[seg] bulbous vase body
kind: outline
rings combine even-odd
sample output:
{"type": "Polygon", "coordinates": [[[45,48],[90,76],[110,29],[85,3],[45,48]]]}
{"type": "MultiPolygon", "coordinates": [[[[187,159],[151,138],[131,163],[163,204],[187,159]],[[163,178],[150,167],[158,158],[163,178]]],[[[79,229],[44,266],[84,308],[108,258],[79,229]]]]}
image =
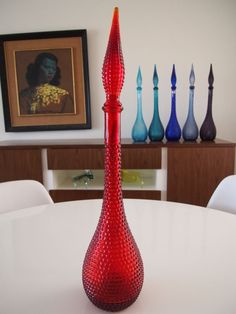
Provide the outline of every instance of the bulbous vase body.
{"type": "Polygon", "coordinates": [[[178,141],[181,137],[181,129],[177,119],[176,113],[175,104],[172,104],[171,115],[168,123],[166,128],[165,135],[167,140],[170,141],[178,141]]]}
{"type": "MultiPolygon", "coordinates": [[[[199,132],[197,124],[195,120],[193,109],[193,100],[192,102],[190,97],[190,100],[188,114],[187,119],[184,125],[182,135],[184,140],[187,141],[194,141],[198,138],[198,134],[199,132]]],[[[191,93],[190,96],[191,98],[191,93]]]]}
{"type": "Polygon", "coordinates": [[[83,272],[83,283],[87,294],[92,303],[102,309],[109,311],[119,311],[131,305],[137,298],[141,290],[143,282],[143,263],[137,246],[129,228],[125,215],[122,196],[122,192],[120,188],[121,181],[119,172],[120,162],[120,145],[108,145],[106,148],[106,178],[104,198],[102,211],[96,231],[90,244],[84,261],[83,272]]]}
{"type": "Polygon", "coordinates": [[[160,119],[159,115],[157,116],[154,115],[149,129],[149,137],[151,141],[161,141],[163,139],[164,135],[164,128],[160,119]]]}
{"type": "Polygon", "coordinates": [[[215,124],[213,118],[211,114],[210,114],[206,116],[202,125],[200,129],[200,136],[203,141],[211,141],[215,139],[216,137],[216,129],[215,124]]]}
{"type": "Polygon", "coordinates": [[[145,142],[147,138],[147,134],[148,134],[147,128],[143,118],[142,113],[140,115],[140,110],[139,112],[138,110],[136,119],[132,129],[132,138],[134,142],[145,142]]]}

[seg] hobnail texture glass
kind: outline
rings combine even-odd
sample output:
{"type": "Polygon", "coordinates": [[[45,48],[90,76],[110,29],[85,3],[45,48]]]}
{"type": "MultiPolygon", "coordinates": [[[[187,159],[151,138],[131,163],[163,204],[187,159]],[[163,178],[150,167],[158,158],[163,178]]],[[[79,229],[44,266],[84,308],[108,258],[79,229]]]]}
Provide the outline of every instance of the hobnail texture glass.
{"type": "Polygon", "coordinates": [[[84,260],[82,276],[84,288],[87,295],[91,302],[101,309],[113,312],[123,310],[133,303],[137,299],[142,287],[144,274],[142,261],[139,250],[131,233],[126,219],[123,202],[121,184],[121,155],[120,132],[120,114],[122,107],[118,99],[121,91],[124,79],[124,67],[120,41],[119,22],[118,8],[115,8],[108,45],[103,67],[103,82],[106,95],[106,101],[103,108],[105,117],[105,175],[103,203],[100,218],[94,235],[90,243],[84,260]]]}

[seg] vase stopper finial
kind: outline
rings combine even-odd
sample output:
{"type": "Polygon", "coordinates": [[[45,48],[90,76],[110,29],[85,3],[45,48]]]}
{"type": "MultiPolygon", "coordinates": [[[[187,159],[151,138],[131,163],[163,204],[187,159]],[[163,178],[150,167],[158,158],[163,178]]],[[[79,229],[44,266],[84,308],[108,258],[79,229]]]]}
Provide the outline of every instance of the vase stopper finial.
{"type": "Polygon", "coordinates": [[[175,64],[173,64],[172,72],[171,77],[171,82],[172,86],[171,89],[174,90],[176,89],[176,84],[177,80],[175,68],[175,64]]]}
{"type": "Polygon", "coordinates": [[[113,15],[112,24],[110,31],[109,39],[105,56],[104,60],[102,73],[103,83],[106,95],[106,100],[113,96],[114,98],[118,99],[123,85],[125,73],[123,57],[121,46],[120,34],[119,19],[119,11],[118,7],[115,7],[113,15]]]}

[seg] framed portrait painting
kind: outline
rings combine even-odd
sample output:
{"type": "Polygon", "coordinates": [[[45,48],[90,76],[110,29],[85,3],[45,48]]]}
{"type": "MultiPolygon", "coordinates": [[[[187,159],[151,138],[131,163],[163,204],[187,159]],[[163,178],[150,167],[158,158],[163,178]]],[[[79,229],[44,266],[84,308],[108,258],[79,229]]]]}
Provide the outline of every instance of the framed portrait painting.
{"type": "Polygon", "coordinates": [[[52,130],[87,129],[91,128],[90,94],[87,43],[87,34],[86,30],[73,30],[69,31],[63,31],[32,33],[0,35],[0,73],[5,126],[7,132],[52,130]]]}

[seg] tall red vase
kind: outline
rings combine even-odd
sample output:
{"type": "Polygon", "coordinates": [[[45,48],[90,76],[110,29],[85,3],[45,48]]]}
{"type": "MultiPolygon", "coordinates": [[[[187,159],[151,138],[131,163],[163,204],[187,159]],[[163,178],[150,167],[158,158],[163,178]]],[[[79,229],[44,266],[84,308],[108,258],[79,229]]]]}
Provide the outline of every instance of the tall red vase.
{"type": "Polygon", "coordinates": [[[122,310],[128,307],[137,299],[142,287],[144,274],[142,260],[137,246],[129,228],[125,215],[122,195],[121,180],[121,155],[120,132],[120,115],[122,108],[119,98],[124,79],[124,66],[121,48],[119,25],[119,9],[115,7],[108,45],[104,61],[103,70],[103,83],[106,95],[106,101],[103,108],[105,121],[105,173],[104,192],[102,210],[96,230],[87,251],[84,261],[82,278],[85,291],[91,302],[101,309],[114,312],[122,310]]]}

